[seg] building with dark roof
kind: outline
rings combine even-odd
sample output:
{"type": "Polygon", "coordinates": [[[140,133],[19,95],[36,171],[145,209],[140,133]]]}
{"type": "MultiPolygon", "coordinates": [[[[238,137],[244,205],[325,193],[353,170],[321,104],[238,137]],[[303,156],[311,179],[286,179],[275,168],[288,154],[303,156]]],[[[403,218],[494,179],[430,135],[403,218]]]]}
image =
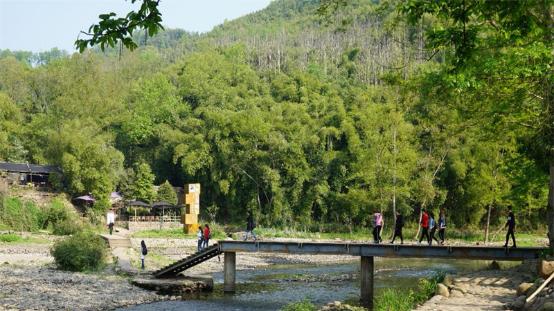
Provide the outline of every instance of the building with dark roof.
{"type": "Polygon", "coordinates": [[[39,186],[46,187],[50,186],[49,179],[50,174],[56,173],[60,173],[59,167],[48,165],[39,165],[24,163],[20,163],[0,162],[0,178],[5,179],[9,185],[25,185],[30,183],[39,186]]]}

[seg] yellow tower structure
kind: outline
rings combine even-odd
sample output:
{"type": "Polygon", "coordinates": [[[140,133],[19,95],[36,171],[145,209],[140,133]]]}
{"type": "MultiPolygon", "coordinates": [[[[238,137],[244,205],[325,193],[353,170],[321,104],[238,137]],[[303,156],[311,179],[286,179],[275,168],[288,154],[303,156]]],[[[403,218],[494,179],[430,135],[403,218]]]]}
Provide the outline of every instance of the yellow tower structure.
{"type": "Polygon", "coordinates": [[[200,207],[200,183],[194,184],[186,184],[184,188],[184,193],[185,212],[182,216],[182,221],[181,221],[184,225],[184,232],[187,234],[195,233],[198,229],[199,225],[198,222],[198,218],[200,207]]]}

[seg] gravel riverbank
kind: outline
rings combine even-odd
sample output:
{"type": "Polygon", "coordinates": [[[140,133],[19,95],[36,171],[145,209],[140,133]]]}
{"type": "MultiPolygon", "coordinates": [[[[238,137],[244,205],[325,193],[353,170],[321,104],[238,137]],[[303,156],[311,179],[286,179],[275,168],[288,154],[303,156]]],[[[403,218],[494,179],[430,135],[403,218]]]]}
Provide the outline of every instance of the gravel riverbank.
{"type": "MultiPolygon", "coordinates": [[[[111,310],[125,306],[174,299],[174,297],[164,296],[133,286],[128,278],[116,274],[112,266],[100,273],[75,273],[56,270],[49,252],[53,240],[48,243],[32,244],[0,244],[0,310],[111,310]]],[[[245,256],[237,256],[237,269],[242,270],[281,264],[330,264],[358,260],[352,257],[319,255],[309,256],[281,254],[249,254],[245,256]]],[[[196,251],[196,241],[187,239],[144,239],[149,247],[149,254],[147,258],[147,272],[157,269],[159,265],[181,259],[196,251]]],[[[194,276],[210,274],[223,271],[223,260],[216,257],[187,271],[187,275],[194,276]]],[[[138,266],[139,258],[138,251],[141,239],[133,239],[131,240],[133,248],[128,250],[128,254],[134,264],[138,266]]]]}

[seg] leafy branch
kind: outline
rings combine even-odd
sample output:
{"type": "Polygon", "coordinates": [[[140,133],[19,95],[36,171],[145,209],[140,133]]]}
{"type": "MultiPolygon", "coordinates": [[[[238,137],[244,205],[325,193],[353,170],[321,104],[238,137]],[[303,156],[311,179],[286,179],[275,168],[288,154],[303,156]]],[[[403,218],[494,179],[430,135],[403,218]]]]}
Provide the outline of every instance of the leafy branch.
{"type": "MultiPolygon", "coordinates": [[[[99,15],[100,21],[96,24],[91,25],[87,31],[82,31],[79,33],[88,36],[84,39],[79,38],[75,41],[75,45],[81,53],[89,46],[92,47],[99,44],[102,51],[108,46],[113,48],[119,41],[128,49],[133,50],[138,46],[134,41],[132,37],[135,30],[144,28],[146,36],[152,36],[164,29],[161,24],[162,20],[160,11],[158,10],[159,0],[142,0],[142,3],[138,11],[131,11],[124,17],[119,17],[113,12],[99,15]]],[[[132,4],[138,0],[131,0],[132,4]]]]}

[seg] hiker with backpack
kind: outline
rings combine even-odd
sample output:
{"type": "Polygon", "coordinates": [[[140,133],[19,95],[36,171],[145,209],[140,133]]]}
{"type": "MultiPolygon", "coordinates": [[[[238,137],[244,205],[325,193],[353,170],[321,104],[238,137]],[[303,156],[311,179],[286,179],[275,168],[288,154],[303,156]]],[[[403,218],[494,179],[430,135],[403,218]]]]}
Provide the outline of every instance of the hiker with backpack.
{"type": "Polygon", "coordinates": [[[403,217],[399,211],[397,211],[396,214],[395,226],[393,238],[390,244],[394,244],[396,237],[399,237],[401,241],[401,244],[403,244],[403,238],[402,231],[404,224],[403,217]]]}
{"type": "Polygon", "coordinates": [[[248,212],[247,221],[246,232],[244,237],[244,241],[246,241],[248,238],[249,234],[251,234],[256,242],[257,238],[254,232],[255,226],[255,225],[252,213],[251,211],[248,212]]]}
{"type": "Polygon", "coordinates": [[[144,240],[142,240],[141,243],[141,269],[144,270],[145,268],[145,256],[147,255],[148,251],[144,240]]]}
{"type": "Polygon", "coordinates": [[[210,228],[208,224],[206,224],[204,228],[203,243],[203,248],[207,248],[209,243],[209,239],[211,238],[211,233],[210,228]]]}

